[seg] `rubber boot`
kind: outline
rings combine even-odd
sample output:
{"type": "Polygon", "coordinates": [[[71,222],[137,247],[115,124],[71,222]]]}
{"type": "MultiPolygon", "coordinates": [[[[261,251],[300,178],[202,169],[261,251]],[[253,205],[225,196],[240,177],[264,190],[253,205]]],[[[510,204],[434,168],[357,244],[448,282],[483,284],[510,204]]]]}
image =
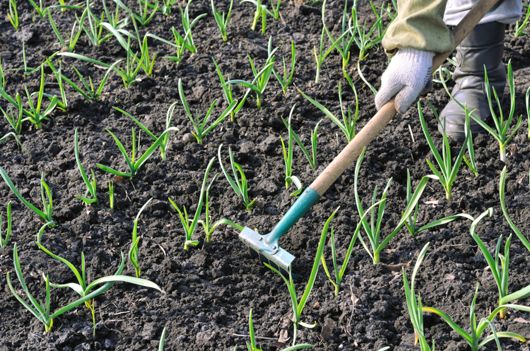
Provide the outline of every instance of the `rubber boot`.
{"type": "MultiPolygon", "coordinates": [[[[456,55],[457,67],[453,75],[454,80],[456,84],[452,91],[453,97],[470,110],[474,110],[482,120],[487,121],[491,115],[485,92],[484,75],[484,66],[487,70],[490,86],[502,97],[506,81],[506,73],[502,60],[504,44],[505,23],[493,22],[478,25],[462,43],[458,46],[456,55]]],[[[440,122],[438,128],[441,133],[445,132],[450,138],[456,141],[463,141],[465,137],[465,112],[455,101],[451,100],[442,111],[440,115],[440,122]]],[[[470,125],[472,133],[482,132],[483,128],[472,119],[470,125]]]]}

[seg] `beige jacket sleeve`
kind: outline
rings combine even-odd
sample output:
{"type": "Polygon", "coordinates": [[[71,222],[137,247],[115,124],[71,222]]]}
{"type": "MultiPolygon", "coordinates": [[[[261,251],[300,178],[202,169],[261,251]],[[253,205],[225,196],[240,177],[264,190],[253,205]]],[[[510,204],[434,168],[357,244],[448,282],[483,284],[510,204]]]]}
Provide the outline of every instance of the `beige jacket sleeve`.
{"type": "Polygon", "coordinates": [[[443,17],[447,0],[398,0],[398,15],[389,26],[382,43],[383,46],[388,53],[400,48],[412,48],[439,53],[452,50],[453,46],[453,38],[451,32],[443,21],[443,17]]]}

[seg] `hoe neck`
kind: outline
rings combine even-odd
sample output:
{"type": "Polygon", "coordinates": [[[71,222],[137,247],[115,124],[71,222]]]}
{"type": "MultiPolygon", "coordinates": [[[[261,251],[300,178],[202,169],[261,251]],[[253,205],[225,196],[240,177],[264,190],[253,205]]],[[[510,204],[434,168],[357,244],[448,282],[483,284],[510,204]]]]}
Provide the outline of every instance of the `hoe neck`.
{"type": "Polygon", "coordinates": [[[308,187],[300,196],[288,211],[277,224],[273,229],[269,235],[267,235],[267,243],[272,244],[277,243],[280,238],[303,216],[308,212],[313,205],[319,201],[320,197],[319,193],[313,189],[308,187]]]}

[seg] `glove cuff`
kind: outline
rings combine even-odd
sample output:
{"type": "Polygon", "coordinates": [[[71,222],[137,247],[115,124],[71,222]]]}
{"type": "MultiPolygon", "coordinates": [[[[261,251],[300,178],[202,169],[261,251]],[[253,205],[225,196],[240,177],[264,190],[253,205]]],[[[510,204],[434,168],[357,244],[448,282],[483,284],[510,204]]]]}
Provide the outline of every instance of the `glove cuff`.
{"type": "Polygon", "coordinates": [[[427,62],[432,63],[432,60],[435,54],[434,52],[422,50],[411,48],[400,48],[395,57],[399,57],[404,60],[406,60],[402,62],[408,62],[418,64],[424,64],[427,62]]]}

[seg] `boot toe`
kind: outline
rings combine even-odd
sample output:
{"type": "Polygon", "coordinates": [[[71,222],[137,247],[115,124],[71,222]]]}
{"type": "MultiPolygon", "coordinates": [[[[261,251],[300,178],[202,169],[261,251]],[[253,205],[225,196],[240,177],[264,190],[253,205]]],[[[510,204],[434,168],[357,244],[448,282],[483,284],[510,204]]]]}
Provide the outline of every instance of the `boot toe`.
{"type": "MultiPolygon", "coordinates": [[[[460,142],[465,140],[465,121],[466,115],[464,109],[457,103],[453,100],[451,100],[442,111],[440,115],[440,119],[438,129],[441,133],[445,133],[452,139],[460,142]]],[[[471,111],[483,121],[487,121],[490,117],[489,106],[487,100],[482,91],[469,89],[470,90],[460,90],[454,97],[463,104],[466,104],[471,111]]],[[[473,134],[479,133],[484,131],[482,127],[472,118],[470,121],[470,129],[473,134]]]]}
{"type": "Polygon", "coordinates": [[[451,139],[458,142],[461,142],[465,140],[465,125],[459,123],[459,115],[446,115],[444,120],[438,124],[438,130],[441,134],[445,134],[451,139]]]}

